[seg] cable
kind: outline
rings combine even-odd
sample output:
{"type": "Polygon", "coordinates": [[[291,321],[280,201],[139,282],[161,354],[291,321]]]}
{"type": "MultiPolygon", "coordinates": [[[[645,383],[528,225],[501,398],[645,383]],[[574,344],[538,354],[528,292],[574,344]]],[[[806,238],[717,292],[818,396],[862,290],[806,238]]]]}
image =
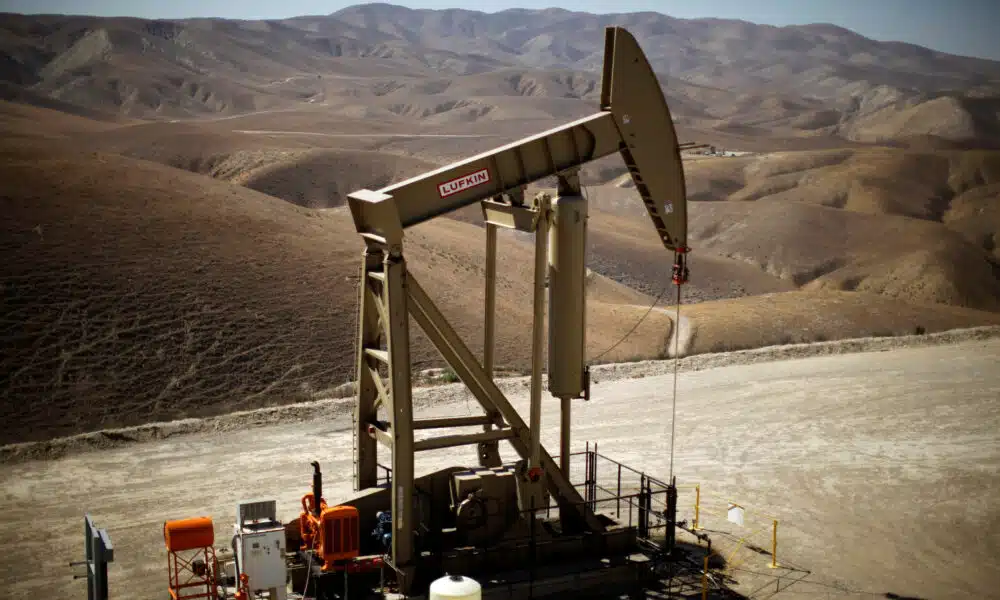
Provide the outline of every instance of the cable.
{"type": "Polygon", "coordinates": [[[596,356],[590,359],[590,362],[596,361],[613,350],[627,339],[642,323],[656,306],[669,288],[669,284],[663,288],[652,304],[649,307],[644,315],[639,320],[623,337],[610,347],[596,356]]]}
{"type": "Polygon", "coordinates": [[[312,547],[310,547],[309,557],[307,564],[307,575],[302,595],[303,600],[306,600],[307,596],[308,589],[311,577],[311,565],[313,557],[312,547]]]}
{"type": "Polygon", "coordinates": [[[680,350],[679,345],[681,290],[681,285],[677,284],[676,319],[674,325],[675,340],[674,341],[674,362],[673,385],[672,404],[671,427],[670,456],[669,470],[670,474],[668,481],[672,484],[673,480],[674,444],[675,437],[676,405],[678,374],[678,370],[680,350]]]}
{"type": "MultiPolygon", "coordinates": [[[[675,448],[675,434],[677,389],[680,351],[679,340],[681,323],[680,322],[681,286],[688,281],[688,270],[684,258],[688,248],[680,248],[675,254],[675,263],[673,269],[672,283],[677,286],[676,315],[673,326],[674,340],[674,359],[671,422],[669,471],[669,483],[673,484],[673,468],[675,448]]],[[[644,321],[656,306],[671,284],[667,284],[661,291],[642,317],[636,323],[623,337],[610,347],[587,362],[592,363],[606,355],[626,340],[644,321]]],[[[581,189],[584,197],[589,206],[589,193],[585,184],[581,189]]]]}
{"type": "MultiPolygon", "coordinates": [[[[591,364],[609,353],[631,336],[644,321],[656,306],[665,294],[670,284],[667,284],[656,297],[654,301],[649,307],[646,312],[626,334],[614,344],[596,356],[589,359],[588,364],[591,364]]],[[[589,197],[589,190],[586,185],[582,185],[581,189],[589,207],[590,202],[589,197]]]]}
{"type": "Polygon", "coordinates": [[[241,573],[239,557],[237,549],[237,540],[240,534],[235,534],[231,541],[231,547],[233,552],[234,558],[234,564],[236,576],[236,580],[235,583],[238,588],[239,584],[239,574],[241,573]]]}

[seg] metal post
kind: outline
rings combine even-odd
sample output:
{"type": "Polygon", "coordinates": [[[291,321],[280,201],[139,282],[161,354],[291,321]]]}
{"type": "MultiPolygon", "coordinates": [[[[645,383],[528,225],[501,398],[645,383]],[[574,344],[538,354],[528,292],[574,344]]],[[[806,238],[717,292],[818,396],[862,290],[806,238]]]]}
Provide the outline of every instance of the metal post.
{"type": "Polygon", "coordinates": [[[620,518],[620,508],[621,488],[621,484],[622,464],[618,462],[617,477],[616,507],[616,518],[620,518]]]}
{"type": "Polygon", "coordinates": [[[94,545],[93,543],[94,533],[91,520],[88,514],[85,518],[85,555],[87,568],[88,590],[88,600],[97,600],[97,597],[94,578],[95,573],[94,562],[94,545]]]}
{"type": "Polygon", "coordinates": [[[702,600],[707,600],[708,586],[708,579],[707,577],[709,565],[709,556],[707,553],[704,558],[703,566],[702,583],[702,600]]]}
{"type": "Polygon", "coordinates": [[[492,378],[494,373],[494,357],[495,317],[495,292],[497,237],[497,226],[491,223],[486,223],[486,258],[485,279],[486,283],[485,294],[484,356],[483,363],[484,370],[488,376],[492,378]]]}
{"type": "Polygon", "coordinates": [[[667,488],[666,527],[664,546],[664,551],[668,556],[672,554],[675,546],[677,502],[677,497],[676,478],[671,480],[670,484],[667,488]]]}
{"type": "Polygon", "coordinates": [[[571,398],[561,398],[561,426],[560,449],[560,468],[568,478],[570,469],[570,439],[571,417],[571,398]]]}
{"type": "Polygon", "coordinates": [[[645,495],[646,483],[645,476],[643,473],[640,478],[640,488],[638,498],[638,533],[640,538],[648,538],[648,515],[646,503],[646,493],[645,495]]]}
{"type": "Polygon", "coordinates": [[[777,533],[778,521],[773,519],[772,542],[772,561],[768,568],[776,568],[779,566],[777,562],[777,533]]]}
{"type": "Polygon", "coordinates": [[[695,489],[696,493],[696,497],[694,509],[694,516],[692,530],[699,530],[700,497],[700,484],[696,484],[695,489]]]}
{"type": "Polygon", "coordinates": [[[391,506],[394,529],[392,537],[392,556],[394,565],[398,570],[408,565],[412,560],[414,523],[413,512],[414,447],[411,389],[411,374],[406,261],[401,254],[386,253],[384,264],[386,311],[388,319],[387,330],[387,349],[389,358],[391,411],[390,422],[392,438],[392,490],[391,506]]]}
{"type": "Polygon", "coordinates": [[[367,349],[378,348],[388,327],[388,323],[380,323],[379,312],[385,305],[384,282],[376,278],[382,273],[384,253],[382,248],[373,245],[366,248],[362,258],[359,287],[358,340],[356,351],[356,400],[354,414],[354,468],[353,481],[355,491],[378,486],[378,450],[376,440],[368,435],[368,424],[376,419],[377,414],[380,382],[374,381],[379,375],[379,365],[366,353],[367,349]]]}
{"type": "MultiPolygon", "coordinates": [[[[496,265],[497,239],[497,226],[488,222],[486,226],[486,231],[485,308],[483,367],[487,377],[493,380],[494,374],[495,330],[496,265]]],[[[500,466],[502,462],[499,452],[499,441],[488,441],[479,443],[479,461],[481,467],[491,468],[500,466]]],[[[484,432],[493,430],[493,425],[489,423],[483,426],[484,432]]]]}
{"type": "Polygon", "coordinates": [[[595,441],[593,453],[593,459],[591,463],[590,489],[591,505],[590,507],[592,511],[596,511],[597,495],[597,467],[599,455],[598,452],[598,443],[595,441]]]}
{"type": "Polygon", "coordinates": [[[530,501],[530,555],[531,557],[529,575],[529,598],[533,597],[533,586],[535,578],[535,566],[537,565],[536,528],[535,496],[532,494],[530,501]]]}
{"type": "Polygon", "coordinates": [[[530,454],[529,467],[533,469],[540,467],[541,402],[543,359],[545,299],[545,281],[548,261],[547,252],[549,221],[549,196],[540,194],[537,209],[537,224],[535,230],[535,251],[532,341],[532,368],[529,428],[530,432],[530,454]]]}
{"type": "MultiPolygon", "coordinates": [[[[114,560],[113,546],[105,529],[99,529],[95,527],[89,513],[85,518],[84,526],[85,540],[85,561],[71,562],[70,566],[86,565],[86,575],[74,576],[74,579],[87,578],[87,594],[88,600],[105,600],[109,597],[108,586],[108,564],[114,560]]],[[[168,554],[168,573],[170,557],[168,554]]]]}

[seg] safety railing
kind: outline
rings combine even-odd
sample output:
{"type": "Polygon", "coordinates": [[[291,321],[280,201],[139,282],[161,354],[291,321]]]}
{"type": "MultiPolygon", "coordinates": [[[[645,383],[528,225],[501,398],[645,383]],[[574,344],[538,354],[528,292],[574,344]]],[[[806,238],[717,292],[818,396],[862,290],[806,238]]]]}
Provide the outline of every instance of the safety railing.
{"type": "Polygon", "coordinates": [[[734,567],[739,564],[734,559],[745,550],[771,557],[767,567],[778,568],[778,517],[757,508],[748,508],[743,504],[732,499],[705,492],[700,484],[690,485],[689,502],[681,505],[691,510],[691,529],[695,531],[711,531],[717,539],[724,538],[732,541],[726,563],[734,567]]]}
{"type": "Polygon", "coordinates": [[[704,538],[711,540],[702,559],[702,598],[706,598],[710,588],[720,586],[720,580],[716,575],[722,574],[721,579],[734,579],[738,572],[757,569],[764,566],[775,570],[784,566],[778,561],[779,519],[775,515],[725,496],[707,492],[702,484],[679,485],[678,520],[684,524],[683,528],[696,537],[699,546],[704,538]]]}
{"type": "MultiPolygon", "coordinates": [[[[596,444],[587,443],[586,450],[570,454],[568,478],[584,500],[560,507],[554,499],[549,499],[544,506],[517,509],[516,518],[526,525],[521,535],[512,535],[509,529],[495,540],[480,541],[473,545],[483,568],[494,572],[528,552],[530,567],[524,580],[509,585],[531,585],[535,577],[536,554],[545,544],[567,537],[560,533],[554,538],[550,527],[542,523],[542,516],[548,522],[559,516],[559,510],[575,510],[583,506],[614,519],[619,527],[654,549],[666,536],[668,483],[599,453],[596,444]]],[[[694,536],[698,544],[707,543],[700,574],[703,596],[712,587],[721,587],[725,577],[719,578],[719,570],[710,568],[714,556],[722,560],[722,575],[730,577],[754,555],[767,555],[770,568],[778,568],[778,518],[761,511],[748,509],[742,504],[707,492],[701,484],[676,484],[678,492],[676,526],[694,536]]],[[[500,517],[497,506],[486,504],[484,515],[487,520],[500,517]]],[[[452,550],[438,551],[439,559],[443,561],[452,550]]],[[[391,472],[381,465],[388,479],[391,472]]],[[[507,514],[508,520],[516,517],[507,514]]]]}
{"type": "Polygon", "coordinates": [[[636,527],[638,538],[645,539],[652,537],[654,531],[667,529],[666,513],[668,492],[668,483],[599,453],[597,444],[587,442],[585,451],[570,454],[570,480],[593,512],[602,512],[620,522],[624,518],[628,527],[636,527]]]}
{"type": "MultiPolygon", "coordinates": [[[[707,492],[700,483],[676,484],[678,495],[676,522],[678,527],[690,533],[698,545],[707,545],[701,570],[703,596],[711,586],[719,586],[718,570],[710,569],[714,556],[721,567],[723,575],[729,577],[758,557],[766,557],[766,567],[776,569],[782,566],[778,559],[779,523],[777,516],[726,497],[707,492]]],[[[603,512],[636,527],[638,538],[651,538],[666,527],[667,483],[599,453],[597,445],[588,443],[585,451],[571,455],[571,480],[595,511],[603,512]]]]}

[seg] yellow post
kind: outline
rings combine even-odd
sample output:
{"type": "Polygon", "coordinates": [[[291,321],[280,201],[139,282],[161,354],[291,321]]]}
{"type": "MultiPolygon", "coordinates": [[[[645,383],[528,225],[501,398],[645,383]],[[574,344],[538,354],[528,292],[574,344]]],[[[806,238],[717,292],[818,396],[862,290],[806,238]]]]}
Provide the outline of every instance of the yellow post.
{"type": "Polygon", "coordinates": [[[708,585],[708,581],[707,577],[709,561],[709,556],[707,553],[704,558],[703,572],[702,581],[702,600],[707,600],[708,585]]]}
{"type": "Polygon", "coordinates": [[[699,520],[700,498],[700,484],[696,484],[695,488],[696,494],[696,499],[694,509],[693,530],[699,530],[699,520]]]}
{"type": "Polygon", "coordinates": [[[772,561],[768,568],[776,568],[779,566],[777,562],[777,533],[778,521],[773,519],[772,542],[772,561]]]}

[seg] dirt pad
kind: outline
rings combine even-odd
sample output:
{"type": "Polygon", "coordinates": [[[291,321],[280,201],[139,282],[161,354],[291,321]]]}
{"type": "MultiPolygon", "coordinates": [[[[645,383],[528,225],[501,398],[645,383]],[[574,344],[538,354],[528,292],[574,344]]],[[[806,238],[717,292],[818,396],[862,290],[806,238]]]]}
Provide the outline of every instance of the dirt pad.
{"type": "MultiPolygon", "coordinates": [[[[1000,340],[994,338],[954,344],[682,371],[679,378],[674,472],[682,486],[700,483],[705,493],[736,500],[747,507],[748,522],[757,511],[780,519],[780,555],[784,568],[768,570],[766,555],[746,558],[732,575],[765,597],[790,598],[903,596],[938,599],[1000,597],[1000,517],[995,500],[1000,491],[1000,340]]],[[[46,461],[27,461],[0,466],[2,493],[0,587],[12,598],[80,597],[84,583],[72,580],[68,562],[82,558],[82,514],[88,511],[114,540],[116,561],[110,571],[112,597],[161,598],[167,593],[162,526],[163,520],[209,514],[216,520],[217,546],[226,545],[236,502],[242,498],[276,498],[283,521],[297,516],[297,500],[310,486],[310,460],[322,461],[327,498],[333,501],[350,493],[351,443],[347,405],[311,422],[280,423],[271,427],[187,435],[46,461]]],[[[596,384],[592,401],[574,405],[574,447],[582,449],[585,440],[599,441],[601,453],[665,478],[668,474],[671,375],[665,374],[596,384]]],[[[420,393],[421,416],[473,413],[478,405],[453,386],[420,393]]],[[[557,448],[558,402],[545,403],[543,441],[550,449],[557,448]]],[[[420,455],[417,470],[427,471],[457,460],[445,450],[420,455]]],[[[509,393],[518,409],[526,414],[527,387],[509,393]]],[[[681,497],[682,512],[690,513],[690,493],[681,497]]]]}

